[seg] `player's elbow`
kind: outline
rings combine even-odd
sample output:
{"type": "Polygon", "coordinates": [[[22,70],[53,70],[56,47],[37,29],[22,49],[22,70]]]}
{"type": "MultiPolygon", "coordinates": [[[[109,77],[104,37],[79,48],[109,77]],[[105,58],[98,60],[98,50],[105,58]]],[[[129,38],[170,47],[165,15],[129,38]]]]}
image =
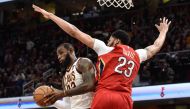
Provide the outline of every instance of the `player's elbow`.
{"type": "Polygon", "coordinates": [[[156,55],[160,50],[158,47],[156,50],[156,48],[153,50],[149,50],[147,53],[147,59],[149,59],[156,55]]]}

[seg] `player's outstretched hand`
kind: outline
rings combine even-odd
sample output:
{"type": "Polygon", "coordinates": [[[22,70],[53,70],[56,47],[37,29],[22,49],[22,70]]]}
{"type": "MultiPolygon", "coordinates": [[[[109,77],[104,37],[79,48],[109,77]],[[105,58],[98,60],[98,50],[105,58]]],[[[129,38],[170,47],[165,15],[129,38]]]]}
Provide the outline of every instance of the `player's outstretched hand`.
{"type": "Polygon", "coordinates": [[[45,18],[49,19],[49,15],[52,14],[43,9],[33,4],[32,6],[34,10],[35,11],[41,13],[45,18]]]}
{"type": "Polygon", "coordinates": [[[167,32],[169,27],[171,23],[171,20],[170,22],[167,18],[163,17],[165,18],[160,18],[160,22],[161,21],[159,25],[155,24],[156,28],[160,31],[158,32],[167,32]]]}

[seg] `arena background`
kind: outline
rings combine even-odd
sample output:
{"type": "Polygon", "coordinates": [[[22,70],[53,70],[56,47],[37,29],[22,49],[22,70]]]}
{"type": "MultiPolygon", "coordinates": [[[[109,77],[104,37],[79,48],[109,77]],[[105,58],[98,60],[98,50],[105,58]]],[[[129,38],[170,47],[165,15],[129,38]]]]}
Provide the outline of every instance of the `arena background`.
{"type": "MultiPolygon", "coordinates": [[[[0,0],[0,99],[0,108],[6,105],[8,107],[12,105],[7,98],[17,97],[15,100],[17,108],[22,108],[23,100],[22,96],[31,96],[35,88],[40,85],[47,84],[61,89],[61,85],[62,73],[60,73],[61,69],[57,60],[55,50],[58,45],[63,42],[69,42],[75,45],[77,56],[83,56],[91,58],[96,63],[96,54],[90,49],[75,39],[71,38],[51,21],[46,20],[39,14],[34,12],[31,6],[34,3],[52,12],[75,25],[81,30],[91,35],[96,38],[106,41],[111,33],[118,28],[126,30],[133,40],[129,45],[136,49],[145,47],[153,43],[159,33],[154,26],[154,24],[159,22],[159,18],[165,16],[169,18],[172,22],[165,44],[161,51],[152,59],[142,64],[140,69],[139,74],[133,84],[133,88],[146,88],[146,86],[154,86],[160,85],[155,89],[160,95],[159,99],[144,100],[136,101],[134,103],[134,109],[190,109],[189,89],[190,83],[190,0],[133,0],[135,7],[128,10],[128,9],[100,7],[95,0],[0,0]],[[177,84],[175,87],[170,89],[175,92],[178,89],[184,89],[184,93],[188,93],[187,96],[176,97],[179,93],[170,98],[160,99],[167,96],[167,88],[171,86],[165,84],[177,84]],[[3,102],[6,97],[7,103],[3,102]]],[[[147,90],[147,96],[150,96],[151,90],[147,90]]],[[[31,98],[27,101],[27,102],[31,102],[31,98]]]]}

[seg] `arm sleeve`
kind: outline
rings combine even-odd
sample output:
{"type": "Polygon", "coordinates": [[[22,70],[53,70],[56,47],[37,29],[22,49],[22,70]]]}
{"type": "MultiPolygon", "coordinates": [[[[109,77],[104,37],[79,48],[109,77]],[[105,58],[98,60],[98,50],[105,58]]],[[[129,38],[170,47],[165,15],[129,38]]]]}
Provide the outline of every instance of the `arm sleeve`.
{"type": "Polygon", "coordinates": [[[111,47],[106,46],[106,44],[104,42],[97,39],[95,39],[93,49],[98,55],[99,56],[107,53],[113,50],[115,48],[111,47]]]}
{"type": "Polygon", "coordinates": [[[52,105],[58,109],[71,109],[70,102],[69,103],[69,99],[70,98],[66,97],[61,100],[58,100],[52,105]]]}
{"type": "Polygon", "coordinates": [[[139,56],[140,60],[140,63],[142,63],[142,62],[147,60],[147,50],[145,49],[139,49],[135,50],[139,56]]]}

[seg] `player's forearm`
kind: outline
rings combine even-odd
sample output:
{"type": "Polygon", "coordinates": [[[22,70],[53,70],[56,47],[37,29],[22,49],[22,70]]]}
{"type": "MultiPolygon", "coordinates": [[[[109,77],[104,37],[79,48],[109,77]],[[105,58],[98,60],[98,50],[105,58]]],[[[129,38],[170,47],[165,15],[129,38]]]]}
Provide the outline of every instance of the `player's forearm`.
{"type": "Polygon", "coordinates": [[[75,26],[62,19],[51,13],[49,15],[49,19],[51,19],[53,21],[62,29],[68,34],[73,37],[76,38],[75,33],[76,30],[78,30],[75,26]]]}
{"type": "Polygon", "coordinates": [[[77,39],[83,43],[84,44],[91,48],[93,48],[94,43],[94,39],[92,37],[85,33],[81,31],[75,26],[64,20],[51,13],[49,14],[49,18],[53,21],[63,30],[72,37],[77,39]]]}
{"type": "Polygon", "coordinates": [[[154,44],[149,46],[146,48],[147,52],[148,56],[147,54],[147,59],[149,59],[153,57],[155,55],[157,54],[155,53],[158,53],[162,47],[165,41],[166,37],[166,32],[162,32],[158,35],[160,36],[155,40],[154,44]]]}
{"type": "Polygon", "coordinates": [[[62,95],[63,97],[67,96],[71,96],[83,94],[89,92],[94,91],[95,87],[95,85],[93,84],[84,83],[76,87],[69,90],[65,91],[65,94],[62,95]]]}
{"type": "Polygon", "coordinates": [[[156,47],[155,52],[159,52],[165,41],[166,37],[166,32],[162,32],[158,35],[160,36],[155,40],[154,45],[156,47]]]}

